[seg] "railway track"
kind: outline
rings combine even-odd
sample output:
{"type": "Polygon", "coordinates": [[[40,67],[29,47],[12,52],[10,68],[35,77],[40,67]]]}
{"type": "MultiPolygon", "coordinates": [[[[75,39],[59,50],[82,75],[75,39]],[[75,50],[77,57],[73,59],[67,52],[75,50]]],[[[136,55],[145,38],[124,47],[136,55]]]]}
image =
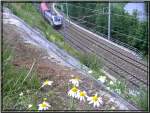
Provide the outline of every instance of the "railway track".
{"type": "MultiPolygon", "coordinates": [[[[70,26],[68,22],[67,21],[65,30],[66,40],[67,41],[75,48],[83,52],[94,53],[102,59],[105,64],[105,65],[104,69],[106,70],[112,75],[118,78],[118,76],[121,80],[121,78],[125,79],[137,87],[143,86],[147,87],[148,83],[148,66],[142,62],[137,60],[138,59],[134,59],[134,57],[128,56],[126,53],[125,55],[120,51],[122,50],[116,50],[116,48],[113,48],[109,45],[103,42],[96,37],[88,34],[80,29],[76,28],[75,26],[71,25],[70,26]]],[[[64,35],[64,31],[63,29],[59,31],[57,31],[64,35]]]]}
{"type": "MultiPolygon", "coordinates": [[[[89,46],[80,42],[82,40],[78,39],[80,40],[73,39],[75,38],[71,35],[67,34],[66,39],[67,42],[69,43],[75,48],[81,52],[88,53],[86,52],[93,54],[91,53],[95,53],[96,52],[92,49],[89,48],[91,47],[87,47],[89,46]]],[[[127,80],[135,86],[138,87],[140,86],[136,84],[140,84],[136,82],[137,83],[133,82],[133,80],[134,79],[135,82],[136,80],[133,78],[131,79],[132,78],[128,79],[130,78],[122,75],[124,74],[120,74],[121,72],[120,73],[117,71],[115,70],[117,69],[111,68],[115,66],[113,65],[111,65],[109,61],[105,61],[108,59],[102,61],[105,62],[105,65],[109,71],[110,73],[110,71],[113,72],[113,75],[116,75],[114,76],[120,79],[122,79],[122,78],[127,80]]],[[[60,31],[58,31],[61,33],[64,33],[60,31]]]]}

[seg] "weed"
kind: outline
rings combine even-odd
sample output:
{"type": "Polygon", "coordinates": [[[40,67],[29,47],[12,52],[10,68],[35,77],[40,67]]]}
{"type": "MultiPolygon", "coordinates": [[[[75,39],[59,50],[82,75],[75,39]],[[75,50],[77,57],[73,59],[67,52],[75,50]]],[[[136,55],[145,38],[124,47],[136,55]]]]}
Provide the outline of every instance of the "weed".
{"type": "Polygon", "coordinates": [[[38,88],[40,84],[39,85],[39,81],[36,75],[36,74],[31,75],[32,77],[33,78],[27,77],[28,72],[29,71],[24,68],[22,68],[18,70],[13,66],[11,62],[13,58],[14,54],[13,56],[11,49],[4,45],[2,57],[3,59],[3,71],[2,75],[3,79],[2,83],[2,87],[3,105],[3,110],[11,110],[15,109],[19,110],[26,109],[28,104],[28,103],[32,103],[32,95],[27,94],[26,91],[29,90],[34,90],[38,88]],[[22,91],[24,94],[23,96],[19,96],[19,95],[22,91]]]}

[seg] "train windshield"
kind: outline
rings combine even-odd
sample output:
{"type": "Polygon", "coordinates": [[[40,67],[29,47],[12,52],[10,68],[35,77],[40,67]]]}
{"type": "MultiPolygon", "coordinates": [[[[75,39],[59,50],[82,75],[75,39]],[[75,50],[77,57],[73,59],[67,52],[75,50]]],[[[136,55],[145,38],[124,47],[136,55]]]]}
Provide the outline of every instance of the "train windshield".
{"type": "Polygon", "coordinates": [[[61,21],[60,17],[55,16],[54,19],[54,21],[61,21]]]}

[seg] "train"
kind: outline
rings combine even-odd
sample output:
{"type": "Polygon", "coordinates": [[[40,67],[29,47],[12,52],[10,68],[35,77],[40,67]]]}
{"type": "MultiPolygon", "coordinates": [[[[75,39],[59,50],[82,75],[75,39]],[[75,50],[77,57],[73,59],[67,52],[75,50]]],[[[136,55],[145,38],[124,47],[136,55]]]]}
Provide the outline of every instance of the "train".
{"type": "Polygon", "coordinates": [[[47,21],[54,27],[52,28],[61,28],[63,25],[63,18],[62,17],[57,15],[52,9],[49,9],[46,3],[42,2],[41,4],[40,2],[40,9],[42,13],[42,14],[47,21]]]}

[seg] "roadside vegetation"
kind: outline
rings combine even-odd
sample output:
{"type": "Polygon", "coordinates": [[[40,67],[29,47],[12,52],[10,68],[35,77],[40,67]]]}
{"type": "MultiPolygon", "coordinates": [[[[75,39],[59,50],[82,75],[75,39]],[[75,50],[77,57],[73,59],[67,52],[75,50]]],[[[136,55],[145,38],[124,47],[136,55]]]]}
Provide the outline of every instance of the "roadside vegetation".
{"type": "MultiPolygon", "coordinates": [[[[29,70],[25,69],[24,67],[20,68],[16,68],[12,63],[13,58],[14,60],[14,54],[15,56],[13,49],[6,44],[3,44],[3,48],[2,59],[3,60],[2,65],[2,100],[3,110],[26,110],[28,109],[28,105],[33,103],[34,99],[34,94],[33,92],[37,91],[40,85],[39,79],[37,78],[36,73],[37,72],[32,72],[28,77],[29,70]]],[[[36,106],[33,106],[33,110],[35,107],[36,106]]]]}
{"type": "MultiPolygon", "coordinates": [[[[102,62],[94,55],[84,55],[79,52],[73,48],[67,43],[64,40],[62,35],[61,35],[57,32],[46,22],[42,16],[31,3],[6,3],[3,5],[11,9],[14,14],[18,16],[26,22],[31,26],[39,29],[45,36],[48,40],[54,43],[65,50],[66,51],[73,56],[79,59],[81,62],[92,70],[93,76],[97,79],[104,83],[108,86],[108,89],[114,91],[130,100],[131,100],[137,105],[143,109],[146,110],[148,109],[147,100],[147,93],[148,92],[140,90],[143,92],[138,94],[134,93],[133,95],[129,94],[129,91],[124,83],[119,81],[115,82],[113,82],[108,78],[106,77],[104,73],[101,72],[100,68],[102,68],[102,62]],[[127,91],[128,93],[126,96],[127,91]]],[[[21,92],[25,93],[24,91],[28,90],[27,89],[32,91],[37,90],[40,86],[38,80],[35,75],[32,79],[28,78],[22,83],[23,78],[25,78],[28,72],[27,70],[23,69],[22,69],[18,71],[14,71],[13,66],[8,62],[9,54],[7,54],[11,52],[7,52],[3,54],[4,56],[3,60],[6,65],[4,65],[4,71],[3,71],[6,75],[3,79],[4,83],[3,87],[5,87],[3,91],[5,95],[3,95],[3,107],[6,108],[10,107],[11,105],[15,105],[14,107],[16,108],[15,102],[11,99],[17,100],[21,98],[19,97],[21,96],[15,95],[15,91],[22,93],[21,92]],[[16,82],[16,78],[21,78],[17,81],[17,85],[16,82]],[[32,88],[31,84],[33,84],[32,88]],[[11,76],[16,75],[13,77],[11,76]],[[16,91],[15,90],[12,89],[16,89],[16,91]],[[22,77],[19,76],[21,75],[22,77]]],[[[22,98],[23,102],[19,104],[24,105],[24,106],[18,108],[21,109],[27,107],[27,105],[31,103],[32,101],[32,95],[28,94],[26,97],[22,98]],[[26,104],[23,103],[25,102],[26,104]]]]}

